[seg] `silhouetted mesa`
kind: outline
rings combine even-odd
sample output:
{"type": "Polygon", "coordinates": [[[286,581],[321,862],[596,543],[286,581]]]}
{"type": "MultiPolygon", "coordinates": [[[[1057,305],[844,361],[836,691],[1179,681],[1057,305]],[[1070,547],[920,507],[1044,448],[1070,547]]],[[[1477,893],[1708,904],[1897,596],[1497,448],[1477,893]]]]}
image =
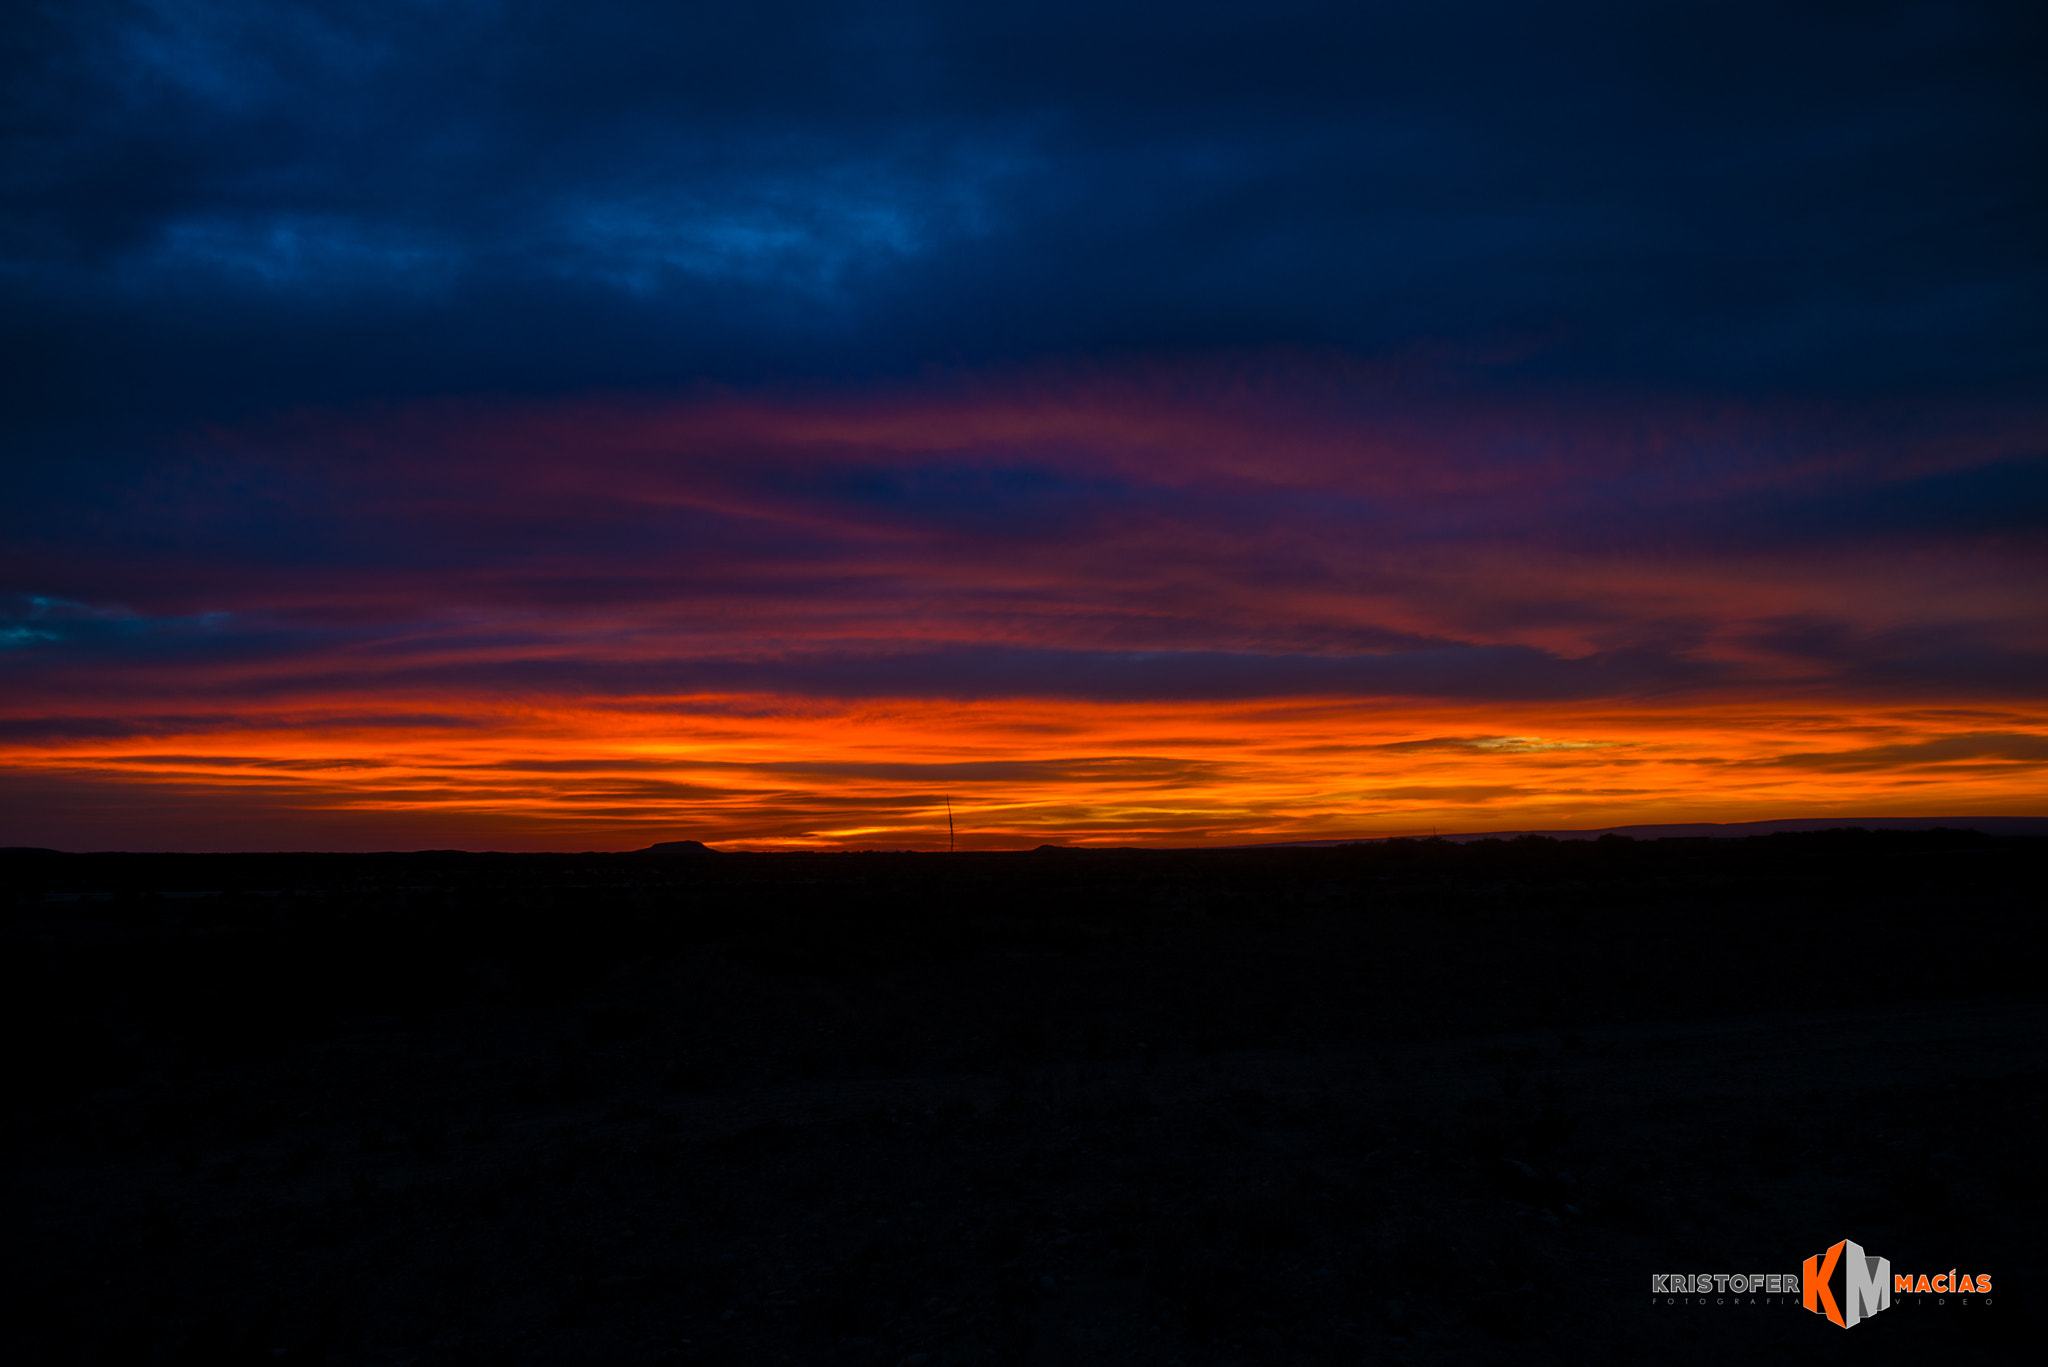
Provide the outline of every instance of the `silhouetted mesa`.
{"type": "Polygon", "coordinates": [[[716,854],[721,852],[699,841],[691,840],[658,843],[636,853],[663,856],[716,854]]]}

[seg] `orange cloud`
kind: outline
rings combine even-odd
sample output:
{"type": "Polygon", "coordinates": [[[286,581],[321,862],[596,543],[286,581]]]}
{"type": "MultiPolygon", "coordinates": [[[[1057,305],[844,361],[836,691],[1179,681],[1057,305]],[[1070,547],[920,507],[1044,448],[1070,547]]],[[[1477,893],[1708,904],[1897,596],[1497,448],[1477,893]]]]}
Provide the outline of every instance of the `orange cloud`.
{"type": "Polygon", "coordinates": [[[1959,736],[1926,741],[1928,722],[1901,712],[1832,717],[1754,707],[1697,707],[1677,715],[1552,707],[1515,709],[1512,720],[1528,734],[1443,741],[1419,735],[1502,721],[1502,710],[1394,709],[1342,700],[1213,704],[886,701],[844,707],[754,698],[739,715],[721,699],[626,700],[601,706],[492,710],[461,731],[304,723],[285,712],[225,730],[11,749],[6,787],[14,829],[49,839],[114,810],[157,814],[158,827],[216,847],[349,848],[451,844],[485,849],[629,848],[661,838],[701,838],[749,848],[936,847],[945,844],[944,800],[950,798],[966,848],[1068,843],[1210,844],[1479,830],[1802,816],[2009,813],[2037,808],[2048,715],[2009,712],[1997,747],[1959,736]]]}

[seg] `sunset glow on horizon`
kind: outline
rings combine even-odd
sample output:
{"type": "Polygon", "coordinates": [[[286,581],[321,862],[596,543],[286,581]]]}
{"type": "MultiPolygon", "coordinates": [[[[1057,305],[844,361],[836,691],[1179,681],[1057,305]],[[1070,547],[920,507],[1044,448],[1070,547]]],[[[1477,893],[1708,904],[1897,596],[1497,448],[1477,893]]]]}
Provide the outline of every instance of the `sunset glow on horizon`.
{"type": "MultiPolygon", "coordinates": [[[[1037,843],[1181,846],[1670,822],[1764,820],[1779,816],[2000,815],[2034,808],[2048,722],[2039,713],[1874,714],[1828,723],[1807,715],[1543,717],[1561,736],[1415,735],[1415,714],[1372,715],[1349,701],[1315,700],[1296,707],[885,704],[830,713],[804,708],[733,723],[729,699],[692,699],[598,713],[476,718],[465,731],[436,731],[400,720],[393,730],[249,723],[235,733],[11,752],[10,762],[72,820],[151,806],[159,843],[175,847],[371,849],[433,847],[521,850],[623,848],[682,838],[738,849],[945,848],[948,796],[966,849],[1028,847],[1037,843]]],[[[1436,716],[1437,725],[1475,724],[1491,718],[1436,716]]]]}
{"type": "Polygon", "coordinates": [[[311,413],[189,439],[178,467],[110,513],[67,577],[156,586],[146,601],[17,600],[8,630],[17,683],[0,723],[21,842],[81,847],[100,829],[173,848],[631,848],[669,838],[751,849],[944,848],[949,797],[965,849],[1070,844],[1192,845],[1807,816],[2026,814],[2038,806],[2048,718],[2024,682],[2040,641],[2039,545],[1915,521],[1989,478],[2034,428],[1898,431],[1814,413],[1577,410],[1402,396],[1379,376],[1298,361],[981,376],[881,395],[431,405],[381,413],[311,413]],[[230,526],[208,525],[225,487],[258,491],[230,526]]]}

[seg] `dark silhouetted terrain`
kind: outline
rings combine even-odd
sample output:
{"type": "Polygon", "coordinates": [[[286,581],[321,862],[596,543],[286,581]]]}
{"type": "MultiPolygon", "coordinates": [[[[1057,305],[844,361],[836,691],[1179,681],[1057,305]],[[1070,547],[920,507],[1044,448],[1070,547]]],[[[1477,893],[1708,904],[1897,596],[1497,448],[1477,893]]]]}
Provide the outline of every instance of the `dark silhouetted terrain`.
{"type": "Polygon", "coordinates": [[[1957,832],[1836,831],[1735,840],[1406,842],[1336,849],[915,855],[3,855],[7,1032],[5,1361],[24,1364],[1135,1363],[2034,1361],[2041,1294],[2042,1116],[2048,1035],[2038,944],[2048,841],[1957,832]],[[1850,1334],[1790,1306],[1652,1307],[1653,1272],[1786,1272],[1845,1237],[1907,1269],[1995,1272],[1992,1306],[1908,1300],[1850,1334]]]}

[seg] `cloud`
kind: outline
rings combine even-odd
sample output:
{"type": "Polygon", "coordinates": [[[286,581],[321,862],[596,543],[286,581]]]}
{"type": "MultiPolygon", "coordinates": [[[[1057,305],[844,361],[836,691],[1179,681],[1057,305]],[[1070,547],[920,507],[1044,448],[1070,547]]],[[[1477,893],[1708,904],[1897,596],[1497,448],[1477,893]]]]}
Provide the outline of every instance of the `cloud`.
{"type": "Polygon", "coordinates": [[[1496,754],[1526,754],[1606,748],[1614,742],[1583,740],[1552,740],[1531,736],[1480,736],[1476,737],[1442,737],[1396,742],[1374,748],[1390,753],[1409,754],[1432,752],[1472,752],[1496,754]]]}
{"type": "Polygon", "coordinates": [[[1383,355],[1423,350],[1518,379],[1785,392],[2027,388],[2042,355],[2041,207],[2022,192],[2048,133],[2033,87],[2039,43],[2023,7],[1991,3],[1851,15],[1825,7],[1564,5],[1537,21],[1517,6],[1472,3],[1412,12],[1318,6],[986,11],[939,5],[764,4],[723,16],[624,0],[520,6],[83,0],[11,19],[7,196],[0,211],[0,315],[35,412],[218,413],[374,396],[908,372],[928,362],[991,364],[1033,355],[1299,345],[1383,355]]]}
{"type": "Polygon", "coordinates": [[[1387,788],[1374,793],[1376,797],[1440,805],[1480,805],[1523,794],[1528,790],[1512,785],[1423,785],[1387,788]]]}
{"type": "Polygon", "coordinates": [[[1609,702],[1519,709],[1554,740],[1600,742],[1530,751],[1418,738],[1417,719],[1452,722],[1433,734],[1494,739],[1455,725],[1499,711],[1497,704],[1391,708],[1366,700],[1213,702],[901,701],[759,708],[752,712],[570,704],[476,712],[469,727],[305,729],[298,714],[250,709],[235,730],[196,728],[179,738],[82,734],[12,742],[0,774],[0,823],[14,840],[59,847],[312,848],[636,848],[658,838],[703,838],[769,848],[828,848],[864,844],[932,847],[945,839],[945,797],[970,848],[1026,848],[1048,840],[1187,845],[1423,833],[1452,815],[1482,829],[1560,829],[1682,819],[1746,819],[1790,808],[1865,816],[2025,811],[2038,797],[2048,716],[2035,713],[2031,732],[1930,735],[1909,713],[1812,714],[1794,709],[1665,712],[1609,702]]]}
{"type": "Polygon", "coordinates": [[[357,713],[125,715],[120,716],[58,715],[0,717],[0,742],[37,743],[88,740],[115,740],[178,736],[207,736],[255,729],[272,730],[287,726],[299,734],[316,736],[328,733],[389,730],[460,731],[479,725],[477,718],[451,713],[357,713]]]}
{"type": "MultiPolygon", "coordinates": [[[[1983,494],[1921,516],[1905,561],[1895,523],[1804,540],[1796,511],[1889,479],[2004,490],[2041,421],[2024,410],[1959,442],[1947,422],[1901,433],[1826,412],[1474,403],[1401,392],[1398,370],[1285,357],[963,374],[884,390],[446,403],[299,414],[202,435],[113,488],[17,521],[5,571],[27,587],[2,613],[22,718],[71,715],[73,703],[150,695],[147,714],[205,712],[224,698],[340,713],[349,692],[404,695],[411,713],[458,715],[483,699],[854,698],[1176,700],[1330,697],[1524,702],[1824,694],[1959,704],[2039,695],[2033,541],[1985,533],[1983,494]],[[1761,531],[1731,544],[1713,529],[1729,500],[1746,500],[1761,531]]],[[[1504,732],[1408,743],[1526,752],[1593,742],[1504,732]]]]}
{"type": "Polygon", "coordinates": [[[1931,764],[1948,765],[1970,761],[2035,769],[2048,764],[2048,734],[1973,732],[1943,737],[1829,752],[1799,752],[1773,757],[1768,763],[1784,767],[1842,772],[1917,768],[1931,764]]]}

